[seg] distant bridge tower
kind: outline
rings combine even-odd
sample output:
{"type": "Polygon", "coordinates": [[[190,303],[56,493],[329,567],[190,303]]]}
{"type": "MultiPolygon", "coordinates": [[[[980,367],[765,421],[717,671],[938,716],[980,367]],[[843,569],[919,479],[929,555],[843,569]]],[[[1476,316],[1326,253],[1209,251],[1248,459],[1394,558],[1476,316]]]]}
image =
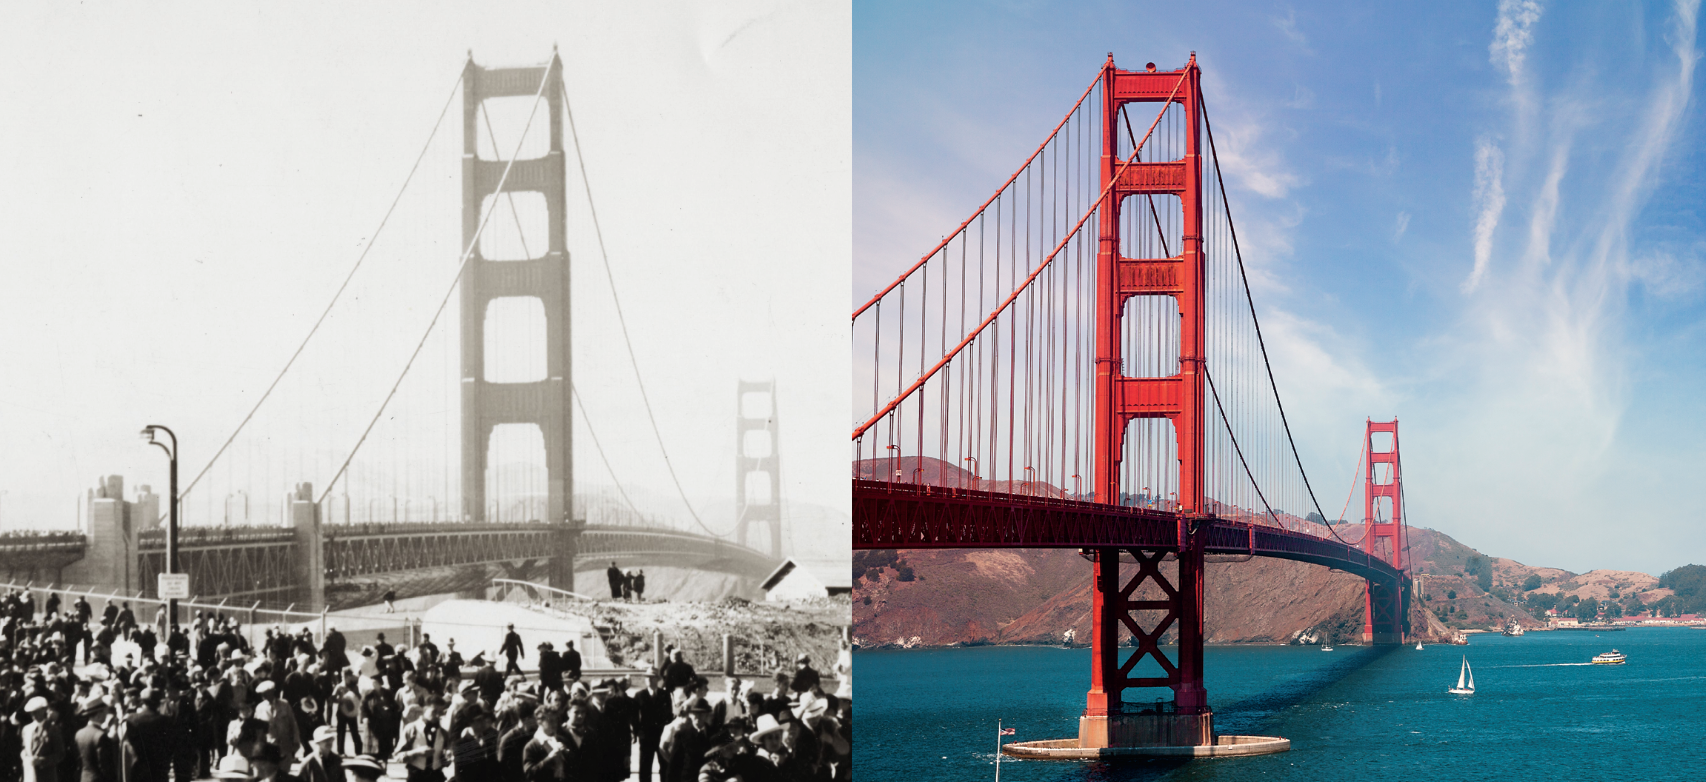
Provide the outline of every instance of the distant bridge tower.
{"type": "MultiPolygon", "coordinates": [[[[1403,523],[1403,497],[1399,455],[1398,420],[1387,422],[1367,421],[1365,435],[1365,534],[1363,543],[1365,551],[1390,563],[1401,572],[1405,569],[1405,540],[1403,523]],[[1376,450],[1375,434],[1391,434],[1390,450],[1376,450]],[[1390,517],[1382,517],[1380,498],[1390,499],[1390,517]],[[1389,467],[1384,471],[1376,470],[1381,464],[1389,467]]],[[[1402,644],[1409,630],[1407,591],[1398,583],[1387,584],[1369,580],[1366,590],[1365,621],[1362,636],[1365,643],[1384,644],[1402,644]]]]}
{"type": "Polygon", "coordinates": [[[742,382],[738,382],[736,436],[737,440],[736,477],[737,541],[744,546],[749,545],[749,529],[754,523],[768,525],[770,557],[778,560],[782,558],[779,454],[775,381],[742,382]],[[761,394],[768,396],[768,416],[749,416],[745,402],[747,394],[761,394]],[[753,502],[748,492],[750,477],[757,474],[766,476],[768,490],[760,502],[753,502]],[[762,431],[766,436],[750,439],[747,434],[762,431]]]}
{"type": "MultiPolygon", "coordinates": [[[[566,244],[562,64],[557,54],[544,66],[484,69],[469,58],[464,74],[462,247],[473,246],[461,282],[461,484],[464,520],[486,521],[488,460],[494,427],[505,424],[534,424],[542,434],[548,483],[545,520],[572,526],[573,492],[570,301],[570,268],[566,244]],[[544,311],[545,377],[529,382],[490,382],[486,376],[486,322],[489,308],[497,299],[536,299],[544,311]],[[494,199],[501,178],[504,182],[505,199],[523,205],[543,197],[546,246],[526,248],[533,257],[511,260],[491,260],[481,251],[480,224],[489,198],[494,199]],[[548,131],[549,149],[542,157],[522,159],[482,159],[479,143],[481,128],[490,128],[489,100],[542,95],[541,113],[534,116],[528,135],[548,131]]],[[[563,547],[551,560],[551,585],[573,589],[573,534],[565,531],[563,547]]],[[[514,140],[492,138],[494,157],[512,154],[514,140]]],[[[517,208],[515,221],[519,227],[535,214],[517,208]]],[[[499,228],[494,218],[486,227],[488,234],[499,228]]]]}

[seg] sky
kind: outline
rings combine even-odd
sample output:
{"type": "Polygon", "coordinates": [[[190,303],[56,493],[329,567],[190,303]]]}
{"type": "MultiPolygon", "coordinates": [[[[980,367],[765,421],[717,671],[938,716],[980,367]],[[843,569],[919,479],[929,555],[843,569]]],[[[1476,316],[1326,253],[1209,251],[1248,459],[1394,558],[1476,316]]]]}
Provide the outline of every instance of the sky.
{"type": "MultiPolygon", "coordinates": [[[[320,493],[400,375],[399,393],[352,467],[369,502],[444,502],[454,490],[455,331],[428,325],[453,282],[461,253],[461,95],[452,91],[470,55],[481,65],[540,65],[558,50],[582,159],[568,152],[574,376],[587,416],[576,415],[575,473],[582,487],[623,485],[649,511],[686,517],[651,428],[616,320],[614,286],[657,425],[684,493],[725,532],[734,488],[736,381],[775,379],[785,501],[820,506],[833,529],[801,532],[800,540],[846,543],[847,495],[839,436],[848,368],[837,314],[848,282],[851,224],[850,11],[832,4],[753,0],[685,3],[184,3],[166,9],[117,3],[7,5],[0,13],[0,62],[8,73],[0,119],[0,232],[7,236],[0,324],[0,529],[74,527],[81,497],[104,474],[165,490],[165,459],[136,436],[145,423],[170,425],[181,439],[185,485],[233,431],[291,356],[364,250],[373,247],[341,303],[266,404],[185,512],[193,523],[221,519],[237,491],[272,502],[302,480],[320,493]],[[417,344],[422,360],[402,373],[417,344]],[[604,456],[586,435],[589,418],[604,456]],[[395,198],[396,213],[375,233],[395,198]]],[[[497,117],[496,137],[518,138],[532,99],[521,97],[522,113],[497,117]]],[[[543,342],[518,339],[504,349],[537,357],[543,342]]],[[[457,296],[440,319],[456,324],[457,296]]]]}
{"type": "Polygon", "coordinates": [[[1491,555],[1579,572],[1601,568],[1660,572],[1706,558],[1706,514],[1693,496],[1706,453],[1706,229],[1700,213],[1706,147],[1698,118],[1698,3],[1575,4],[1507,0],[1476,3],[857,3],[853,13],[853,303],[861,303],[957,226],[1022,162],[1085,89],[1110,51],[1122,68],[1179,67],[1196,52],[1260,317],[1303,462],[1329,516],[1355,483],[1365,419],[1398,420],[1408,522],[1444,532],[1491,555]]]}

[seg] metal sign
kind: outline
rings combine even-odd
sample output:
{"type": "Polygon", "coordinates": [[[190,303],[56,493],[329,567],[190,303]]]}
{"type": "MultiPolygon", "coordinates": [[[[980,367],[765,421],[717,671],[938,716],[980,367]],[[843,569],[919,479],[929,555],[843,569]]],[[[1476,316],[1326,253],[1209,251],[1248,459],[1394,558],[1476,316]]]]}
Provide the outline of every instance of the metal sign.
{"type": "Polygon", "coordinates": [[[157,577],[157,594],[160,599],[187,599],[191,597],[190,588],[190,578],[188,573],[159,573],[157,577]]]}

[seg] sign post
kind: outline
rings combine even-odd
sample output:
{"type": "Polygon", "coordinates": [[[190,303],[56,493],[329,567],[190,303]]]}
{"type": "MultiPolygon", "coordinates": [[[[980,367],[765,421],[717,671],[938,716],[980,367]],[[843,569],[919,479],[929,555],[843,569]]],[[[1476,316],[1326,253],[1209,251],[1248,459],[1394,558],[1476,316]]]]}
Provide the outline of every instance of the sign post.
{"type": "Polygon", "coordinates": [[[157,596],[164,600],[173,600],[186,599],[191,598],[189,574],[185,573],[159,573],[157,577],[157,596]]]}

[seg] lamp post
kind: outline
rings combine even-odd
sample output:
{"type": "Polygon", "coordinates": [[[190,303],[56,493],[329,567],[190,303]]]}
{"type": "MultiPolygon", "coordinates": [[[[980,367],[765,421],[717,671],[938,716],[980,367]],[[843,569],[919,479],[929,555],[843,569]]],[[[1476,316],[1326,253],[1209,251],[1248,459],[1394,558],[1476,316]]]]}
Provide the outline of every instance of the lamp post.
{"type": "MultiPolygon", "coordinates": [[[[175,435],[169,428],[159,425],[148,425],[140,432],[145,441],[162,448],[168,454],[170,462],[170,487],[165,570],[168,575],[178,573],[179,495],[178,486],[178,445],[175,435]],[[170,446],[156,438],[156,432],[164,432],[171,440],[170,446]]],[[[177,599],[172,597],[168,602],[168,631],[179,623],[177,599]]]]}

